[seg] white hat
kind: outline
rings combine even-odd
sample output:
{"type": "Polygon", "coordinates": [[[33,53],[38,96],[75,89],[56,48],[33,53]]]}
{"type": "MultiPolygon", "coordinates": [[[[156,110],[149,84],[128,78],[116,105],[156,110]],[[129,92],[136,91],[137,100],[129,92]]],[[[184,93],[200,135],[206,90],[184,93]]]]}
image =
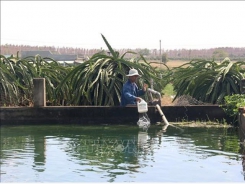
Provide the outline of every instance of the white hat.
{"type": "Polygon", "coordinates": [[[135,69],[130,69],[129,72],[129,74],[125,76],[136,76],[134,75],[141,76],[137,73],[139,72],[135,69]]]}

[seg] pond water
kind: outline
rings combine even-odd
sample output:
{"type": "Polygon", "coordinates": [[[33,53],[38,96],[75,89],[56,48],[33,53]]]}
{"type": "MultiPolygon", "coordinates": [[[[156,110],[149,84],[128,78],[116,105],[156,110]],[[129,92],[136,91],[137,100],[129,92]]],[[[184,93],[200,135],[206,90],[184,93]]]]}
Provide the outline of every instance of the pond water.
{"type": "Polygon", "coordinates": [[[1,126],[1,182],[244,182],[243,159],[243,151],[241,150],[238,132],[236,128],[197,128],[185,127],[180,128],[169,126],[164,130],[162,126],[152,126],[146,131],[141,130],[136,126],[125,126],[115,125],[105,126],[58,125],[32,126],[27,125],[23,126],[1,126]]]}

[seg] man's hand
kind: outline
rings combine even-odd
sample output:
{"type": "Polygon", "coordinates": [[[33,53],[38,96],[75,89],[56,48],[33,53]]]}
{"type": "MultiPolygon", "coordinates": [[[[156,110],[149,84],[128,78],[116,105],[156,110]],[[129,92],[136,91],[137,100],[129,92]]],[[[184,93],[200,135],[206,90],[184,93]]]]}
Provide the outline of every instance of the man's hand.
{"type": "Polygon", "coordinates": [[[143,91],[146,91],[148,87],[148,86],[145,82],[143,85],[143,91]]]}
{"type": "Polygon", "coordinates": [[[141,102],[141,98],[140,97],[136,97],[136,102],[140,102],[139,103],[141,102]]]}

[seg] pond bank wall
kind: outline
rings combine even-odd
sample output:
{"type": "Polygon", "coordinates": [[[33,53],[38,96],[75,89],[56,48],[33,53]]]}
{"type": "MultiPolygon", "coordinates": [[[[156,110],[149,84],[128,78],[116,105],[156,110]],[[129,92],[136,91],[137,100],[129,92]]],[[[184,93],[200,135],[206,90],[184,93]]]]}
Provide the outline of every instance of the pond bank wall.
{"type": "Polygon", "coordinates": [[[244,141],[245,135],[245,107],[242,108],[239,108],[238,119],[240,133],[242,136],[244,141]]]}
{"type": "MultiPolygon", "coordinates": [[[[31,124],[35,125],[40,124],[81,124],[85,125],[98,124],[120,124],[124,125],[129,124],[135,125],[139,119],[139,114],[136,107],[116,107],[94,106],[47,106],[45,107],[1,107],[0,112],[0,121],[1,125],[22,125],[31,124]]],[[[224,112],[221,107],[214,105],[212,106],[162,106],[161,109],[165,116],[169,122],[179,122],[196,121],[203,122],[208,121],[223,122],[228,118],[224,112]]],[[[159,113],[155,106],[149,106],[147,114],[150,119],[152,124],[163,121],[159,113]]]]}

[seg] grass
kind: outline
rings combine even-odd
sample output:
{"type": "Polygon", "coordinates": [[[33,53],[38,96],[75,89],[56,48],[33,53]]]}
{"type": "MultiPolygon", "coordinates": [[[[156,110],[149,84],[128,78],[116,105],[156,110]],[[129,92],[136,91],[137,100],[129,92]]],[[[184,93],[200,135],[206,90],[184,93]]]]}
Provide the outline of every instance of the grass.
{"type": "Polygon", "coordinates": [[[176,94],[176,93],[173,89],[173,85],[171,84],[167,84],[165,88],[164,88],[162,92],[164,93],[164,95],[172,96],[176,94]]]}
{"type": "Polygon", "coordinates": [[[161,105],[174,105],[173,101],[172,103],[173,98],[176,94],[176,93],[173,89],[173,85],[171,84],[167,84],[163,90],[162,91],[163,94],[161,100],[161,105]]]}
{"type": "Polygon", "coordinates": [[[193,121],[189,122],[175,122],[172,124],[177,125],[181,127],[203,127],[212,128],[210,127],[215,128],[224,128],[233,127],[232,125],[228,124],[225,122],[216,122],[208,121],[204,122],[200,121],[193,121]]]}

